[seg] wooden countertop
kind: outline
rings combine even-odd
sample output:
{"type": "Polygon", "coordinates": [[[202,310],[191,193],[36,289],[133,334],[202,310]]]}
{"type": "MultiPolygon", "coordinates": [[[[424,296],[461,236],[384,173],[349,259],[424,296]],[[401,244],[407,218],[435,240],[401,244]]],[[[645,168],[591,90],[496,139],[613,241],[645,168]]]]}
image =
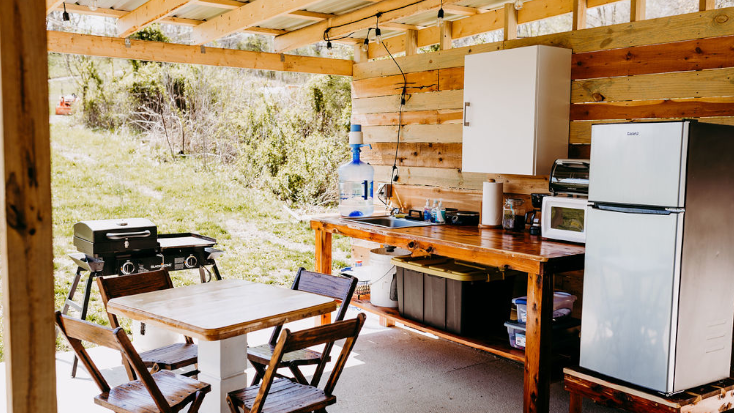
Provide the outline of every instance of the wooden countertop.
{"type": "Polygon", "coordinates": [[[537,272],[543,268],[559,266],[566,270],[570,270],[583,268],[583,257],[586,249],[583,245],[542,239],[540,236],[532,236],[528,233],[512,233],[499,229],[481,229],[471,226],[436,225],[432,226],[403,228],[388,228],[365,224],[335,216],[314,218],[311,222],[312,229],[396,246],[416,252],[433,253],[500,267],[504,266],[528,272],[537,272]]]}
{"type": "Polygon", "coordinates": [[[209,341],[224,339],[288,322],[328,313],[336,309],[336,304],[333,299],[315,294],[240,280],[223,280],[116,298],[109,301],[108,312],[153,324],[190,336],[209,341]]]}

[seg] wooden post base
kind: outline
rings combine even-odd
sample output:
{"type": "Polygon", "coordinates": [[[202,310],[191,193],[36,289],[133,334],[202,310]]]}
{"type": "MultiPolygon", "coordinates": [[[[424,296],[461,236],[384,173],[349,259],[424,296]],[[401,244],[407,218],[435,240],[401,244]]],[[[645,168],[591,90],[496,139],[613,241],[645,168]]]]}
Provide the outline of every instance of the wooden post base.
{"type": "Polygon", "coordinates": [[[380,316],[379,318],[379,322],[380,326],[385,327],[393,327],[395,326],[395,322],[391,319],[385,318],[387,317],[380,316]]]}

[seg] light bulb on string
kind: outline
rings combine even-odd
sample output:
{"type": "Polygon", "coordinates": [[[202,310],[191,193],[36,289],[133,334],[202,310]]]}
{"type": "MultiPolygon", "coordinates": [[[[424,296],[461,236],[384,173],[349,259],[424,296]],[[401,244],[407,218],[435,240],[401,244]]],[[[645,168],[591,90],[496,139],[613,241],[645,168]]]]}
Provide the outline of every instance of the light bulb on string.
{"type": "Polygon", "coordinates": [[[65,27],[69,27],[70,25],[70,16],[66,9],[65,5],[65,1],[63,4],[63,10],[62,17],[63,23],[65,27]]]}
{"type": "Polygon", "coordinates": [[[382,43],[381,34],[381,30],[378,28],[376,28],[375,31],[375,38],[377,43],[380,44],[382,43]]]}
{"type": "Polygon", "coordinates": [[[514,2],[514,6],[515,10],[521,10],[523,7],[523,0],[515,0],[514,2]]]}
{"type": "Polygon", "coordinates": [[[89,6],[89,10],[92,11],[96,11],[98,8],[98,0],[92,0],[89,6]]]}
{"type": "Polygon", "coordinates": [[[366,53],[367,52],[369,51],[369,38],[365,38],[363,43],[361,46],[361,50],[366,53]]]}
{"type": "Polygon", "coordinates": [[[437,17],[437,26],[440,27],[443,23],[445,14],[443,8],[441,7],[438,12],[437,17]]]}
{"type": "Polygon", "coordinates": [[[327,52],[327,56],[331,57],[332,55],[333,57],[333,49],[332,42],[329,40],[327,40],[326,44],[327,52]]]}

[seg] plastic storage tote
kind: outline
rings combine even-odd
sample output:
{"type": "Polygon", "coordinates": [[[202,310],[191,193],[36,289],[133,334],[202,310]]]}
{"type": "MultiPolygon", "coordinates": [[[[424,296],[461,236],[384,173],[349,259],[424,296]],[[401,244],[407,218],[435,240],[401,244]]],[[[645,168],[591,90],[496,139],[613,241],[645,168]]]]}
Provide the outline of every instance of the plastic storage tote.
{"type": "MultiPolygon", "coordinates": [[[[577,298],[578,297],[565,292],[555,292],[554,297],[553,318],[556,319],[570,315],[573,309],[573,305],[577,298]]],[[[516,305],[517,311],[517,321],[521,323],[526,323],[527,317],[527,296],[515,298],[511,302],[516,305]]]]}

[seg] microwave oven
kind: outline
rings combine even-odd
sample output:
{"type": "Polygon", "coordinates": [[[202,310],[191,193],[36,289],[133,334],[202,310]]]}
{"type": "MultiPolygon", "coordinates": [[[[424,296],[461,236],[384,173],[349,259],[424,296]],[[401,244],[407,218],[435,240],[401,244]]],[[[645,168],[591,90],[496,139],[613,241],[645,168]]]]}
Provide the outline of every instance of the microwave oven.
{"type": "Polygon", "coordinates": [[[555,196],[547,196],[543,198],[541,213],[541,233],[544,238],[581,243],[585,243],[586,237],[586,225],[585,221],[588,202],[587,198],[575,198],[555,196]]]}

